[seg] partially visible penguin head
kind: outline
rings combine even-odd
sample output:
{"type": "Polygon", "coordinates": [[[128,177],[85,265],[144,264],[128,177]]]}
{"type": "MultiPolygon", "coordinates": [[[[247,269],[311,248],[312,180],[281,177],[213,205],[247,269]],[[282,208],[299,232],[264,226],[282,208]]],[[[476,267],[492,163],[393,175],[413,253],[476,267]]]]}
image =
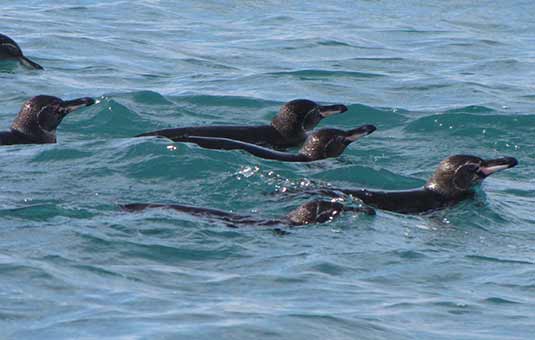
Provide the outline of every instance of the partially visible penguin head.
{"type": "Polygon", "coordinates": [[[292,225],[304,225],[314,223],[323,223],[335,219],[344,209],[344,205],[338,202],[333,202],[321,200],[316,200],[305,203],[288,214],[287,218],[292,225]]]}
{"type": "Polygon", "coordinates": [[[297,99],[284,104],[277,115],[272,121],[272,126],[280,133],[284,136],[289,138],[302,136],[307,131],[315,128],[320,121],[324,118],[337,113],[341,113],[347,111],[347,107],[340,104],[325,106],[321,106],[313,101],[304,99],[297,99]]]}
{"type": "Polygon", "coordinates": [[[441,162],[433,175],[426,184],[425,188],[436,191],[448,196],[453,197],[472,192],[475,186],[481,183],[485,178],[498,171],[516,166],[518,162],[514,157],[506,157],[502,158],[485,160],[475,156],[467,155],[455,155],[449,157],[441,162]]]}
{"type": "Polygon", "coordinates": [[[25,57],[20,48],[18,44],[12,39],[5,35],[0,34],[0,59],[12,59],[17,60],[23,65],[29,68],[42,70],[43,68],[42,66],[25,57]]]}
{"type": "Polygon", "coordinates": [[[25,102],[10,128],[23,134],[36,143],[56,143],[56,129],[67,114],[79,108],[91,105],[95,103],[94,99],[90,98],[80,98],[68,101],[63,101],[62,99],[52,96],[40,95],[32,98],[25,102]]]}
{"type": "Polygon", "coordinates": [[[332,157],[336,157],[343,153],[345,149],[348,145],[362,137],[372,133],[377,129],[374,125],[364,125],[354,129],[346,131],[342,130],[329,128],[317,130],[308,136],[300,151],[300,153],[306,156],[311,160],[318,160],[332,157]]]}

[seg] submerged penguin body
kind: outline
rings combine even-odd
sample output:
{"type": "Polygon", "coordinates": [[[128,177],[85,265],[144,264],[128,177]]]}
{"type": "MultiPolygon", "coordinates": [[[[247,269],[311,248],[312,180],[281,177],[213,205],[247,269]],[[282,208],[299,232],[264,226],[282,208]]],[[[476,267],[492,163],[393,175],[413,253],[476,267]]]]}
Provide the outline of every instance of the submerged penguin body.
{"type": "Polygon", "coordinates": [[[276,219],[263,219],[251,216],[231,213],[215,209],[197,207],[185,205],[173,204],[158,204],[138,203],[119,205],[123,210],[129,212],[137,212],[152,208],[169,209],[195,216],[216,219],[221,221],[230,227],[245,226],[275,226],[279,225],[292,227],[312,224],[329,222],[337,218],[344,211],[350,211],[358,213],[364,213],[368,215],[375,215],[375,211],[368,207],[348,207],[338,202],[319,200],[313,200],[301,205],[282,218],[276,219]]]}
{"type": "Polygon", "coordinates": [[[205,148],[224,150],[242,150],[261,158],[289,162],[309,162],[336,157],[342,154],[348,145],[360,138],[369,134],[375,131],[376,127],[372,125],[365,125],[348,131],[336,129],[320,129],[310,134],[297,154],[273,150],[268,148],[245,142],[224,138],[189,136],[177,139],[179,141],[193,143],[205,148]]]}
{"type": "Polygon", "coordinates": [[[334,114],[347,111],[347,107],[341,104],[324,106],[319,105],[312,101],[304,99],[297,99],[289,102],[283,105],[276,117],[273,118],[271,125],[249,126],[240,126],[232,125],[187,127],[167,129],[149,132],[138,135],[135,137],[153,136],[164,137],[175,141],[179,141],[186,137],[191,136],[219,138],[224,138],[278,149],[282,149],[301,145],[307,138],[306,132],[312,129],[324,118],[334,114]]]}
{"type": "Polygon", "coordinates": [[[449,157],[441,162],[431,178],[427,182],[424,187],[411,190],[399,191],[387,191],[363,189],[353,189],[337,188],[321,189],[310,193],[318,193],[336,197],[340,196],[340,192],[357,198],[371,207],[405,214],[413,214],[424,213],[448,207],[474,196],[476,187],[487,177],[496,172],[516,166],[518,162],[515,158],[509,157],[485,160],[475,156],[467,155],[455,155],[449,157]]]}

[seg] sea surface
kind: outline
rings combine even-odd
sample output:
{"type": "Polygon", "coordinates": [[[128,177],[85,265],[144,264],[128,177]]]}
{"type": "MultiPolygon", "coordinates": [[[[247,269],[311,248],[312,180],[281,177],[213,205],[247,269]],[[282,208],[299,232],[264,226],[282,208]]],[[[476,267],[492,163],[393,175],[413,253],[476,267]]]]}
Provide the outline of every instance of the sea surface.
{"type": "Polygon", "coordinates": [[[70,114],[58,128],[58,144],[0,147],[0,339],[534,339],[535,329],[535,3],[531,1],[307,1],[9,0],[0,3],[0,31],[16,40],[27,56],[45,67],[45,71],[29,70],[13,62],[0,63],[0,127],[7,130],[23,102],[34,95],[47,94],[69,99],[84,96],[96,97],[98,104],[70,114]],[[425,215],[402,215],[379,210],[373,217],[349,213],[330,223],[290,229],[283,235],[268,227],[230,228],[219,220],[159,209],[136,213],[121,212],[117,204],[137,202],[190,204],[264,218],[279,218],[310,198],[294,193],[327,185],[351,188],[409,189],[423,185],[442,159],[461,152],[487,158],[513,156],[520,165],[487,178],[474,199],[445,210],[425,215]],[[243,152],[210,150],[154,138],[131,138],[138,133],[170,127],[215,124],[267,124],[285,102],[297,98],[348,105],[348,112],[323,120],[318,127],[353,128],[363,124],[375,124],[379,130],[350,146],[341,157],[305,164],[293,164],[259,159],[243,152]]]}

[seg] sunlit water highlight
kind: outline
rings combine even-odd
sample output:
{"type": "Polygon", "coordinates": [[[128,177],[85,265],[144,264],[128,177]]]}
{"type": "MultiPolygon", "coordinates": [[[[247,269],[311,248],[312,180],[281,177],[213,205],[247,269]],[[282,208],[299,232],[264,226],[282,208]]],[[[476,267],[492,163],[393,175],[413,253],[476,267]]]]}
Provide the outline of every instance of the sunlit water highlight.
{"type": "Polygon", "coordinates": [[[68,116],[58,130],[58,144],[0,147],[0,216],[0,338],[23,339],[98,338],[295,339],[532,339],[535,315],[534,147],[535,5],[528,1],[497,2],[416,2],[339,1],[316,4],[308,2],[206,1],[28,1],[14,0],[0,5],[0,32],[15,38],[27,55],[46,68],[44,72],[27,70],[15,63],[0,63],[0,125],[7,130],[23,101],[39,93],[71,98],[93,95],[99,103],[68,116]],[[289,235],[278,236],[269,228],[230,229],[220,222],[159,209],[130,215],[119,210],[118,203],[145,202],[190,204],[269,218],[282,216],[307,199],[288,192],[330,184],[338,186],[404,189],[422,185],[442,158],[459,152],[487,157],[516,156],[520,165],[486,179],[476,199],[428,216],[405,216],[381,211],[374,217],[346,214],[332,223],[291,230],[289,235]],[[154,129],[201,124],[261,124],[269,121],[283,103],[297,97],[347,105],[350,111],[324,120],[320,125],[349,129],[365,123],[377,125],[377,132],[351,145],[342,157],[308,164],[290,164],[260,160],[242,152],[222,152],[150,138],[132,139],[133,135],[154,129]]]}

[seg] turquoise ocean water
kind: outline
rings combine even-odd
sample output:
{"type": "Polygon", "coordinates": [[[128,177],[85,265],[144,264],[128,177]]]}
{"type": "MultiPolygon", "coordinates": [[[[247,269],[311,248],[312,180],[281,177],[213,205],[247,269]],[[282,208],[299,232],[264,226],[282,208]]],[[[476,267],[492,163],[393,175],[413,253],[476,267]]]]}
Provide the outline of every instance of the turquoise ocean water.
{"type": "Polygon", "coordinates": [[[28,70],[12,62],[0,64],[0,126],[6,130],[23,102],[33,95],[46,94],[67,98],[94,96],[100,103],[69,115],[58,129],[58,144],[0,147],[0,339],[532,339],[535,331],[535,157],[535,4],[531,1],[323,1],[83,1],[12,0],[0,3],[0,31],[16,40],[27,56],[45,67],[45,72],[28,70]],[[117,203],[148,202],[191,204],[269,218],[282,216],[308,198],[280,192],[328,185],[406,190],[423,184],[443,157],[464,152],[488,158],[514,156],[520,165],[487,178],[475,199],[427,216],[407,216],[381,211],[374,217],[346,214],[332,223],[295,229],[279,237],[269,227],[230,229],[218,221],[158,209],[130,215],[119,210],[117,203]],[[284,102],[297,98],[348,105],[350,111],[324,120],[319,127],[351,128],[367,123],[377,125],[377,132],[351,145],[341,157],[307,164],[287,164],[259,159],[239,151],[217,151],[155,139],[132,139],[133,135],[154,129],[203,124],[261,124],[269,121],[284,102]]]}

